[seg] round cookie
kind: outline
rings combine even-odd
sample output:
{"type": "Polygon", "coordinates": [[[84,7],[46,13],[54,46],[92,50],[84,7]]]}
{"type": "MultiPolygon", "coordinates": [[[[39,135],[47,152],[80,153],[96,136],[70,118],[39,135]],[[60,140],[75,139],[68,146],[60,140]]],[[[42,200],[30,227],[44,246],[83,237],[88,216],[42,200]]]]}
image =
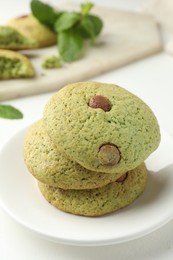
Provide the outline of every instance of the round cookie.
{"type": "Polygon", "coordinates": [[[147,171],[144,163],[135,169],[128,172],[127,178],[121,183],[114,182],[100,188],[89,190],[65,190],[57,188],[41,183],[39,183],[39,187],[41,192],[48,202],[50,202],[54,206],[61,210],[75,214],[87,216],[98,216],[106,214],[115,211],[128,205],[132,203],[144,190],[146,185],[147,179],[147,171]]]}
{"type": "Polygon", "coordinates": [[[160,142],[160,132],[158,123],[155,116],[151,110],[141,99],[124,89],[116,85],[94,82],[79,82],[67,86],[62,89],[50,99],[45,108],[43,120],[46,130],[53,142],[73,160],[77,162],[86,168],[94,171],[112,173],[122,173],[135,168],[147,158],[158,146],[160,142]]]}
{"type": "Polygon", "coordinates": [[[11,27],[15,28],[17,30],[22,34],[27,37],[35,39],[37,41],[38,45],[37,47],[42,47],[51,46],[56,44],[57,40],[56,34],[50,30],[50,29],[39,22],[34,16],[30,15],[23,15],[25,16],[20,16],[13,19],[9,21],[8,22],[7,24],[11,27]]]}
{"type": "Polygon", "coordinates": [[[33,125],[29,130],[25,138],[24,143],[23,149],[24,155],[24,159],[28,169],[35,178],[41,182],[54,186],[65,189],[91,189],[103,186],[118,179],[123,174],[105,173],[101,173],[90,171],[84,168],[75,162],[69,159],[61,152],[55,146],[46,132],[44,128],[41,120],[33,125]]]}

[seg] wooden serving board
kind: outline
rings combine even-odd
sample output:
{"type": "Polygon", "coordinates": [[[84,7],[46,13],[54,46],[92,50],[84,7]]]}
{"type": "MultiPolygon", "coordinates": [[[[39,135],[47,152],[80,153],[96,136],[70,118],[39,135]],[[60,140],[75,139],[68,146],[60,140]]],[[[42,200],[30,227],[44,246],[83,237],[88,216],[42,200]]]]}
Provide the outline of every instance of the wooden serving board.
{"type": "MultiPolygon", "coordinates": [[[[0,82],[0,101],[52,91],[57,91],[65,85],[72,82],[83,81],[88,80],[95,76],[120,67],[127,64],[154,54],[161,51],[161,44],[160,35],[156,24],[152,17],[145,15],[132,12],[123,11],[99,7],[93,9],[93,13],[97,14],[103,18],[104,24],[104,28],[94,47],[86,47],[83,57],[78,61],[68,64],[64,64],[62,68],[58,69],[53,69],[47,70],[43,69],[41,65],[44,58],[53,54],[57,55],[57,49],[55,46],[36,50],[32,50],[25,52],[30,58],[36,70],[36,77],[32,79],[2,80],[0,82]]],[[[76,9],[71,6],[67,6],[71,10],[76,9]]]]}

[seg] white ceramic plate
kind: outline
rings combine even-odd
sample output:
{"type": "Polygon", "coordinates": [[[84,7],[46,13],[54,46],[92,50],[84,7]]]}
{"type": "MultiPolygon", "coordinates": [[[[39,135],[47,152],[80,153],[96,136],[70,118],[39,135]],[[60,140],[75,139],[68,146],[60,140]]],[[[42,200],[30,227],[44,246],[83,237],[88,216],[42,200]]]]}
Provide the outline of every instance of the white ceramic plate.
{"type": "Polygon", "coordinates": [[[149,171],[149,179],[147,187],[143,195],[139,198],[131,205],[117,212],[101,217],[82,217],[63,212],[50,205],[42,196],[37,186],[37,182],[28,172],[23,161],[22,154],[22,143],[27,129],[24,129],[11,138],[1,150],[0,155],[0,202],[4,209],[18,222],[30,230],[47,239],[61,243],[75,245],[105,245],[122,242],[134,239],[147,234],[157,229],[173,218],[173,141],[169,135],[163,131],[161,144],[158,150],[149,157],[147,164],[149,171]]]}

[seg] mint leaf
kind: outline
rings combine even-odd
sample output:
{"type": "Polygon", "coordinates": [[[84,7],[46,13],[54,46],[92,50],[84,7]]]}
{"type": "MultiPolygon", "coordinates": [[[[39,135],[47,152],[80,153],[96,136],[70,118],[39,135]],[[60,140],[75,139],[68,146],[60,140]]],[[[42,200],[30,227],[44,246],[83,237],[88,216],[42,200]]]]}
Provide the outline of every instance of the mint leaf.
{"type": "Polygon", "coordinates": [[[23,114],[17,109],[12,106],[8,105],[0,105],[0,118],[11,119],[19,119],[23,118],[23,114]]]}
{"type": "Polygon", "coordinates": [[[52,30],[54,30],[54,26],[55,22],[59,16],[61,14],[58,12],[49,5],[42,2],[38,0],[32,0],[31,3],[31,10],[33,15],[42,23],[47,26],[52,30]]]}
{"type": "Polygon", "coordinates": [[[67,62],[70,62],[75,60],[79,58],[81,54],[83,46],[83,40],[79,30],[77,29],[72,28],[67,30],[66,30],[59,33],[58,42],[58,47],[59,53],[63,60],[67,62]]]}
{"type": "Polygon", "coordinates": [[[89,16],[85,16],[82,21],[81,24],[81,26],[87,34],[88,34],[92,41],[92,43],[94,43],[95,37],[95,26],[92,21],[93,20],[90,20],[89,16]]]}
{"type": "Polygon", "coordinates": [[[55,30],[56,32],[60,32],[71,28],[78,22],[80,21],[80,19],[81,15],[79,13],[73,12],[69,13],[71,12],[64,12],[57,20],[55,24],[55,30]]]}
{"type": "Polygon", "coordinates": [[[103,27],[103,23],[102,21],[98,16],[94,15],[88,15],[87,18],[89,20],[92,22],[94,31],[94,35],[97,36],[99,35],[103,27]]]}
{"type": "Polygon", "coordinates": [[[81,6],[81,12],[84,16],[88,14],[93,7],[95,5],[92,3],[82,3],[81,6]]]}
{"type": "Polygon", "coordinates": [[[103,27],[103,23],[101,19],[97,16],[93,15],[87,15],[85,18],[84,24],[83,22],[81,22],[80,29],[82,37],[85,39],[91,38],[91,34],[95,33],[94,34],[94,37],[98,36],[100,34],[103,27]],[[90,24],[91,22],[92,24],[92,29],[91,26],[86,26],[90,24]],[[90,23],[89,23],[88,21],[90,21],[90,23]],[[86,21],[87,20],[87,23],[86,21]]]}

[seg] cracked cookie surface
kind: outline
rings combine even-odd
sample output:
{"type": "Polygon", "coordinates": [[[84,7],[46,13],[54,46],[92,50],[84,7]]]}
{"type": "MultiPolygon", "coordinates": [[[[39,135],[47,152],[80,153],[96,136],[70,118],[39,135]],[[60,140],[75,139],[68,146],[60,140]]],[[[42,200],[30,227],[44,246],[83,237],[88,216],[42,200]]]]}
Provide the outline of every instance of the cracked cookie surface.
{"type": "Polygon", "coordinates": [[[147,170],[144,163],[133,170],[129,171],[126,179],[122,183],[114,182],[104,186],[100,188],[89,190],[65,190],[54,187],[41,183],[39,183],[39,187],[45,199],[58,209],[75,214],[87,216],[98,216],[113,212],[130,204],[137,198],[139,197],[144,190],[146,186],[147,180],[147,170]]]}
{"type": "Polygon", "coordinates": [[[141,99],[124,89],[116,85],[94,82],[80,82],[66,86],[51,98],[45,108],[43,120],[44,126],[48,134],[52,140],[68,157],[90,170],[101,172],[114,173],[122,173],[135,168],[145,160],[158,146],[160,142],[160,132],[158,123],[154,114],[151,110],[141,99]],[[109,154],[102,153],[100,157],[99,153],[104,145],[110,145],[116,147],[116,149],[109,149],[109,154]],[[101,96],[102,104],[98,104],[99,97],[101,96]],[[104,100],[110,101],[105,105],[104,100]],[[90,102],[94,96],[94,101],[90,102]],[[117,155],[121,158],[116,158],[117,155]]]}
{"type": "Polygon", "coordinates": [[[25,138],[23,147],[24,157],[25,162],[30,172],[35,178],[41,182],[57,187],[65,189],[91,189],[103,186],[109,183],[113,182],[119,178],[123,174],[111,173],[100,173],[91,171],[84,168],[82,166],[66,157],[63,153],[59,151],[58,147],[55,146],[51,139],[47,134],[42,122],[42,119],[30,127],[25,138]]]}

